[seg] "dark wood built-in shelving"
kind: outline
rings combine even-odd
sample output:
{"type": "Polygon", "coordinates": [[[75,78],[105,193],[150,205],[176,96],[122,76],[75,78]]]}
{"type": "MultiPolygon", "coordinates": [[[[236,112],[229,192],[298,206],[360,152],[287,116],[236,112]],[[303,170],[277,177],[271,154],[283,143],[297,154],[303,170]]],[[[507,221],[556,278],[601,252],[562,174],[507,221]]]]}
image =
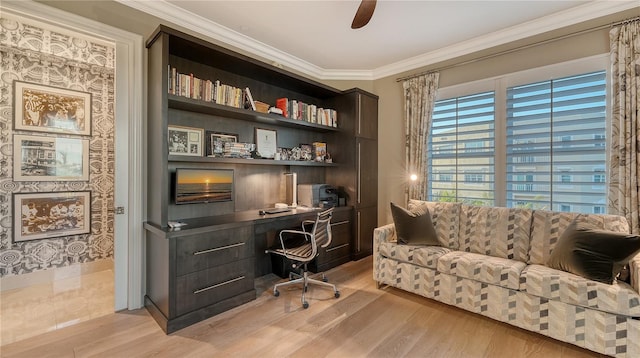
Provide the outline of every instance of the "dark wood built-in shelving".
{"type": "Polygon", "coordinates": [[[322,132],[334,132],[340,129],[328,126],[299,120],[290,119],[280,115],[263,113],[249,110],[236,108],[219,104],[173,95],[168,95],[168,102],[169,108],[177,109],[192,112],[213,115],[228,118],[264,124],[270,124],[284,127],[299,128],[306,130],[322,132]]]}
{"type": "Polygon", "coordinates": [[[235,52],[165,26],[160,26],[147,41],[148,55],[147,196],[146,248],[147,280],[145,305],[156,321],[169,333],[216,314],[255,299],[254,278],[271,272],[273,261],[264,253],[266,248],[275,243],[278,231],[284,228],[299,227],[302,220],[313,219],[315,212],[301,210],[274,216],[259,215],[259,210],[287,200],[285,174],[296,172],[299,184],[328,184],[337,187],[345,202],[343,207],[336,208],[332,222],[334,226],[332,245],[324,250],[311,266],[318,270],[325,270],[353,259],[371,254],[372,231],[377,221],[377,96],[358,89],[342,91],[235,52]],[[199,127],[204,133],[215,132],[237,135],[238,142],[255,143],[256,128],[276,130],[278,147],[290,148],[315,142],[325,142],[333,162],[229,158],[169,155],[168,126],[199,127]],[[337,111],[337,127],[330,126],[168,94],[169,67],[175,67],[177,72],[243,89],[249,87],[254,99],[273,105],[278,98],[288,98],[337,111]],[[215,203],[176,205],[174,177],[177,168],[209,168],[234,169],[233,200],[215,203]],[[177,230],[169,228],[168,222],[181,220],[190,224],[177,230]]]}

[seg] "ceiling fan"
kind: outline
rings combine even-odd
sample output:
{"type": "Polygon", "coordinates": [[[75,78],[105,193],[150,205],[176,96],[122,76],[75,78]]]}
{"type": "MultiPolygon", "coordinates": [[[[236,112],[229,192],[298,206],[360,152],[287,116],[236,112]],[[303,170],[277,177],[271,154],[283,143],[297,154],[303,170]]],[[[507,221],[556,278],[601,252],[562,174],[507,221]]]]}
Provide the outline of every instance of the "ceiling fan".
{"type": "Polygon", "coordinates": [[[370,20],[372,16],[376,6],[376,0],[362,0],[359,6],[352,23],[351,26],[352,29],[357,29],[362,27],[366,25],[370,20]]]}

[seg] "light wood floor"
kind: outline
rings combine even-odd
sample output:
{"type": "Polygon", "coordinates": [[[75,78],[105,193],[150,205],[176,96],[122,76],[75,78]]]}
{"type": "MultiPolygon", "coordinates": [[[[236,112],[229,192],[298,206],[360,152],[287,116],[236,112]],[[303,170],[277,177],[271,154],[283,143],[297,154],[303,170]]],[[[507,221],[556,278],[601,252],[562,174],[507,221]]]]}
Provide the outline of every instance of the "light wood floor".
{"type": "Polygon", "coordinates": [[[0,347],[0,356],[7,357],[222,357],[505,357],[593,357],[598,355],[585,350],[431,300],[393,288],[377,289],[372,277],[372,259],[368,258],[357,262],[352,262],[328,272],[329,280],[338,284],[342,295],[336,301],[331,290],[311,287],[308,297],[310,307],[305,311],[300,304],[300,289],[283,289],[279,298],[273,297],[270,291],[261,292],[258,299],[167,336],[144,309],[112,314],[0,347]]]}

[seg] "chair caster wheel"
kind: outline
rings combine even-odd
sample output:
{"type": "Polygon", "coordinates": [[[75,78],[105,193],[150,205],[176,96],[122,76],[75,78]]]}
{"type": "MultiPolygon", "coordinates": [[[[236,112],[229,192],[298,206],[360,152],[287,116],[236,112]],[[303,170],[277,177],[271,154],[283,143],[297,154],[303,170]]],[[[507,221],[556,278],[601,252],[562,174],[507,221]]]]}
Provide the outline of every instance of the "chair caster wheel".
{"type": "Polygon", "coordinates": [[[274,292],[274,296],[277,297],[280,295],[280,292],[276,290],[274,292]]]}
{"type": "Polygon", "coordinates": [[[324,282],[328,282],[328,281],[327,277],[323,277],[322,280],[324,282]]]}
{"type": "Polygon", "coordinates": [[[340,293],[341,292],[337,291],[334,293],[334,297],[336,298],[339,298],[340,297],[340,293]]]}
{"type": "Polygon", "coordinates": [[[307,309],[309,306],[308,302],[304,301],[302,307],[303,305],[303,309],[307,309]]]}

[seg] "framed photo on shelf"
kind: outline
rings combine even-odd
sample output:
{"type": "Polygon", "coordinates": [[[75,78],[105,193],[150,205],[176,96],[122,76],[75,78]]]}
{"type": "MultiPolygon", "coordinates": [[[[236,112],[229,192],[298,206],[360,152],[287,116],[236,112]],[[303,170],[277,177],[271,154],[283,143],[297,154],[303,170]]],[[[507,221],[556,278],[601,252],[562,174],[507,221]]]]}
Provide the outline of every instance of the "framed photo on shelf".
{"type": "Polygon", "coordinates": [[[21,193],[13,194],[14,242],[18,242],[73,235],[87,234],[91,232],[90,220],[91,216],[91,191],[80,191],[78,192],[21,193]]]}
{"type": "Polygon", "coordinates": [[[268,129],[256,128],[255,131],[255,137],[256,151],[261,158],[273,159],[277,150],[277,131],[268,129]]]}
{"type": "Polygon", "coordinates": [[[168,141],[169,155],[198,156],[203,156],[203,144],[204,130],[199,128],[186,127],[180,126],[174,126],[170,125],[168,128],[168,141]]]}
{"type": "Polygon", "coordinates": [[[89,181],[89,139],[37,136],[14,134],[13,138],[14,170],[14,181],[89,181]]]}
{"type": "Polygon", "coordinates": [[[92,97],[91,93],[84,92],[19,81],[14,81],[14,129],[18,130],[81,135],[91,135],[91,107],[92,97]]]}
{"type": "Polygon", "coordinates": [[[222,157],[224,154],[225,143],[229,142],[234,143],[238,143],[238,135],[230,133],[223,133],[208,131],[206,131],[206,138],[208,138],[207,147],[207,155],[214,157],[222,157]]]}

